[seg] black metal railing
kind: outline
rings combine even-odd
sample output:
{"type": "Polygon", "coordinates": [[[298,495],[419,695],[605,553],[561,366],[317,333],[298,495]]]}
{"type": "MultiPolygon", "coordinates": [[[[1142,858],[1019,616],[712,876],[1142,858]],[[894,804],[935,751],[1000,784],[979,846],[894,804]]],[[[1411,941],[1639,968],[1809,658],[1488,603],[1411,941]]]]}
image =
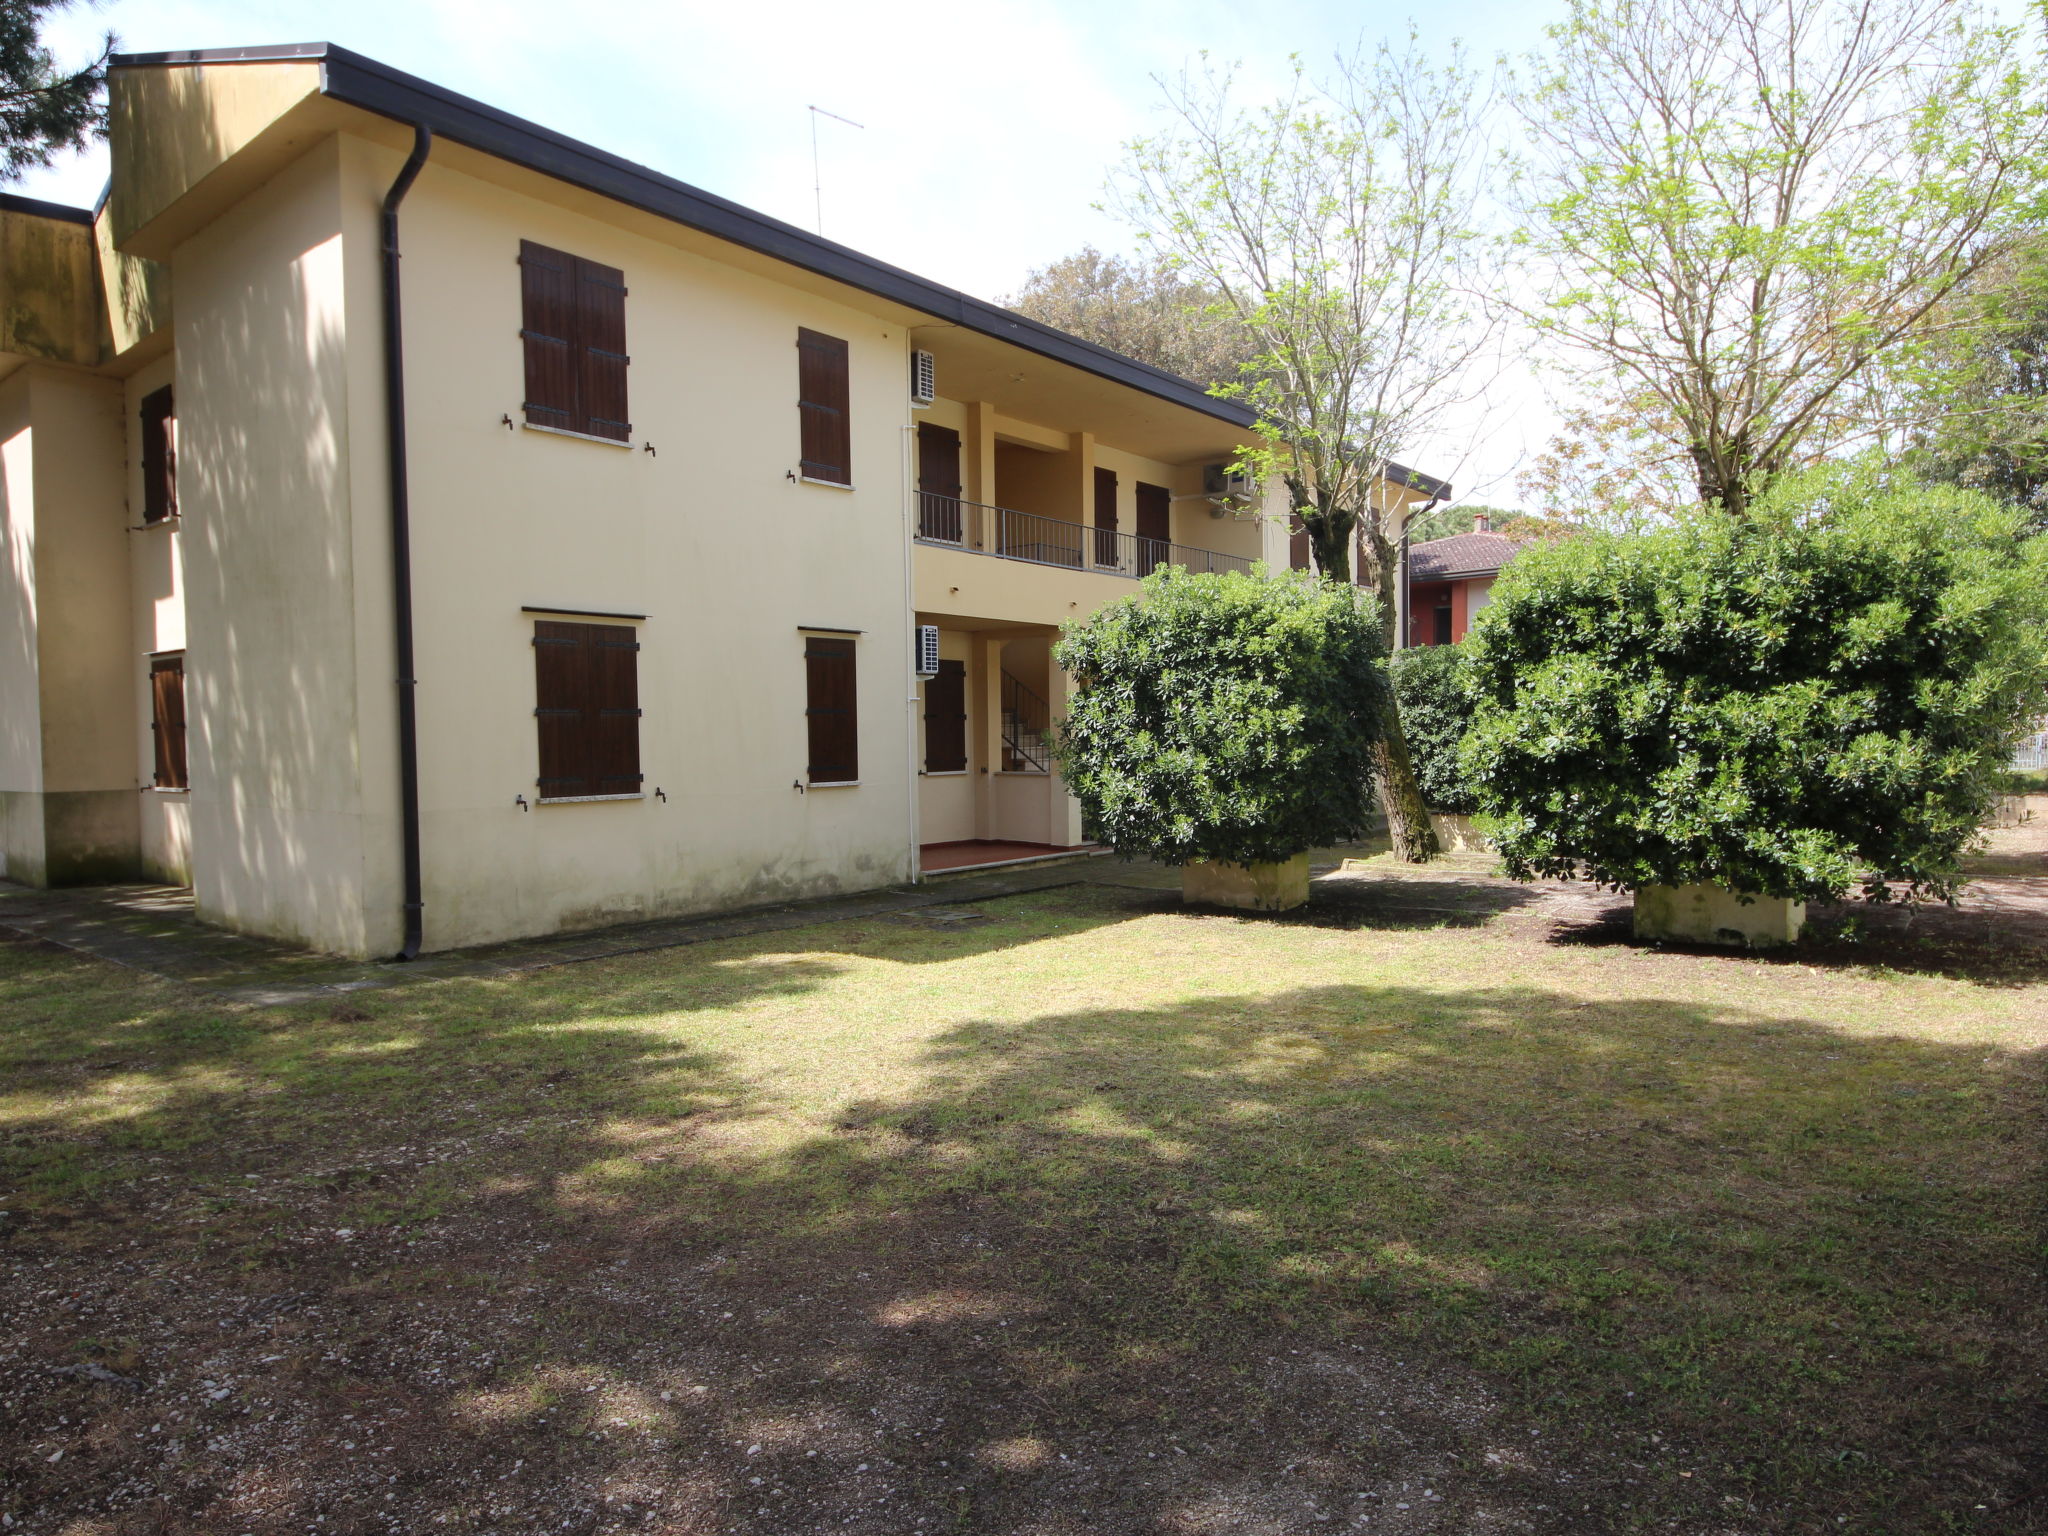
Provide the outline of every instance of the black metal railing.
{"type": "Polygon", "coordinates": [[[1050,712],[1047,702],[1008,671],[1003,671],[1001,682],[1003,745],[1003,768],[1005,772],[1049,772],[1051,757],[1049,742],[1050,712]]]}
{"type": "Polygon", "coordinates": [[[918,540],[1008,559],[1141,579],[1162,565],[1180,566],[1197,573],[1246,572],[1253,566],[1251,560],[1195,547],[921,491],[918,495],[918,540]]]}

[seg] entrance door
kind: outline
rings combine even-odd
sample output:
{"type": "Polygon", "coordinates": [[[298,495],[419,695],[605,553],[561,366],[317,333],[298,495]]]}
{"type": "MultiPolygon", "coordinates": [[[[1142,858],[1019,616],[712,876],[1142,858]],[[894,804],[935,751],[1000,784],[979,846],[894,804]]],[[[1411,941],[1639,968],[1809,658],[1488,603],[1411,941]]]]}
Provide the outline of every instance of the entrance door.
{"type": "Polygon", "coordinates": [[[918,428],[919,538],[957,544],[963,540],[961,497],[961,441],[958,433],[950,429],[922,422],[918,428]]]}
{"type": "Polygon", "coordinates": [[[1120,566],[1118,540],[1117,476],[1113,470],[1097,467],[1094,471],[1094,508],[1096,532],[1095,565],[1116,570],[1120,566]]]}
{"type": "Polygon", "coordinates": [[[1136,508],[1137,573],[1141,578],[1169,559],[1170,551],[1170,492],[1165,488],[1140,482],[1135,486],[1136,508]]]}

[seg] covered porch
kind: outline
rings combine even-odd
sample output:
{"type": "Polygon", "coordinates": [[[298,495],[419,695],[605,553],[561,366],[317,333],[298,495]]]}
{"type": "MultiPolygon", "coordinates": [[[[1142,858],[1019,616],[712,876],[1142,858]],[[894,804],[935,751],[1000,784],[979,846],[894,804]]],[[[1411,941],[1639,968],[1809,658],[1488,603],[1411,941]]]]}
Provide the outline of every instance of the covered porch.
{"type": "Polygon", "coordinates": [[[1029,864],[1067,858],[1096,851],[1098,845],[1084,843],[1071,846],[1016,841],[970,839],[957,841],[922,844],[920,851],[919,874],[928,875],[1029,864]]]}
{"type": "Polygon", "coordinates": [[[940,635],[939,673],[921,684],[918,779],[918,827],[923,871],[932,872],[1062,856],[1085,847],[1078,806],[1054,767],[1050,743],[1055,723],[1065,715],[1068,681],[1051,659],[1056,629],[920,611],[918,623],[937,625],[940,635]]]}

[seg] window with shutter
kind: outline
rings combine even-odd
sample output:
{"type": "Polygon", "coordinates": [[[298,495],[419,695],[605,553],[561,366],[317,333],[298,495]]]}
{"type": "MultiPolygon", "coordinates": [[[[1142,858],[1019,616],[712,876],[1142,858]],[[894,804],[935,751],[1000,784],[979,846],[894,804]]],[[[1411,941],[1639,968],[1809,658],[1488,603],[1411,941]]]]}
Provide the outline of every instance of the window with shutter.
{"type": "Polygon", "coordinates": [[[967,767],[967,733],[965,699],[965,664],[956,660],[941,660],[937,675],[924,682],[925,768],[928,773],[964,772],[967,767]]]}
{"type": "Polygon", "coordinates": [[[177,514],[175,420],[173,388],[165,386],[145,396],[140,403],[141,457],[143,488],[143,520],[145,524],[157,523],[177,514]]]}
{"type": "Polygon", "coordinates": [[[641,712],[637,700],[637,634],[628,626],[541,620],[534,623],[539,799],[569,800],[638,795],[642,785],[638,741],[641,712]]]}
{"type": "Polygon", "coordinates": [[[153,655],[150,659],[155,786],[164,789],[188,789],[188,783],[183,652],[153,655]]]}
{"type": "Polygon", "coordinates": [[[808,780],[814,784],[849,783],[858,779],[857,726],[854,641],[846,639],[808,637],[806,647],[806,711],[808,734],[808,780]]]}
{"type": "Polygon", "coordinates": [[[851,485],[848,347],[844,340],[801,328],[798,333],[801,474],[808,478],[843,485],[851,485]]]}
{"type": "Polygon", "coordinates": [[[628,407],[624,272],[528,241],[522,241],[520,259],[522,278],[522,338],[525,360],[525,417],[530,424],[623,442],[632,436],[628,407]]]}

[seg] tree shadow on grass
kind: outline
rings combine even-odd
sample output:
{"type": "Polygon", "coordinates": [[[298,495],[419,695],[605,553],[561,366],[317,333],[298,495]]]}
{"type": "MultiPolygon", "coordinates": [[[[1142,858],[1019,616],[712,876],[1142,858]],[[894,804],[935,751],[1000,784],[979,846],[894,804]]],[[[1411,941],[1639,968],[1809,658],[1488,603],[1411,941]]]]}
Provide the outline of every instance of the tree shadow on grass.
{"type": "MultiPolygon", "coordinates": [[[[737,1029],[783,1029],[865,953],[779,951],[769,941],[582,971],[575,988],[465,981],[378,999],[356,1019],[279,1009],[230,1048],[204,1010],[164,996],[92,1017],[100,967],[24,954],[14,984],[65,991],[88,1049],[39,1048],[33,1077],[62,1078],[135,1028],[131,1093],[76,1094],[15,1126],[127,1167],[73,1211],[12,1240],[14,1377],[4,1416],[13,1516],[37,1531],[385,1530],[1093,1533],[1363,1530],[1806,1531],[1845,1517],[1887,1530],[2025,1529],[2042,1493],[2027,1403],[2039,1401],[2040,1294],[2029,1269],[2040,1142],[2038,1063],[1740,1010],[1672,1001],[1590,1002],[1532,987],[1449,989],[1354,985],[952,1022],[924,1035],[911,1070],[819,1125],[790,1118],[753,1042],[714,1047],[689,1022],[713,1007],[737,1029]],[[137,1385],[50,1372],[89,1363],[137,1385]]],[[[886,934],[885,950],[969,935],[886,934]]]]}
{"type": "Polygon", "coordinates": [[[1646,944],[1634,936],[1631,911],[1624,896],[1600,911],[1558,923],[1550,941],[1563,946],[1637,948],[1774,965],[1814,967],[1863,974],[1911,974],[1953,980],[1988,989],[2022,989],[2048,983],[2048,899],[2033,911],[2015,905],[1982,882],[1973,882],[1959,906],[1851,901],[1810,905],[1805,929],[1798,943],[1778,949],[1735,951],[1726,947],[1665,942],[1646,944]]]}

